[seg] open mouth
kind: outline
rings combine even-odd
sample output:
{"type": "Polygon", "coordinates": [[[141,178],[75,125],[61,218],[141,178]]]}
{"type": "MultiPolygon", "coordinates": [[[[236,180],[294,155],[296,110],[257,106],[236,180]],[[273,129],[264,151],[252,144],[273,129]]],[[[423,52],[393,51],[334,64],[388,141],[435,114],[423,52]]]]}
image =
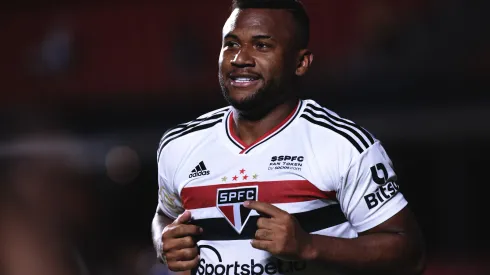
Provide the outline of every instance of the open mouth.
{"type": "Polygon", "coordinates": [[[231,83],[232,86],[237,87],[243,88],[244,87],[249,87],[257,84],[260,79],[260,77],[256,75],[230,75],[231,83]]]}

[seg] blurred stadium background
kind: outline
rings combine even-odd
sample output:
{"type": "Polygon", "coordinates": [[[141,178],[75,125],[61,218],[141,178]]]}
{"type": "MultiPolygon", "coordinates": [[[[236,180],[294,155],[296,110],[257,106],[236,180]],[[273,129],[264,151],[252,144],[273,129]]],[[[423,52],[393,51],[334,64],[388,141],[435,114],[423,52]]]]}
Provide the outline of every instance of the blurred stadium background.
{"type": "MultiPolygon", "coordinates": [[[[147,275],[168,274],[164,267],[156,263],[150,237],[150,224],[157,202],[156,146],[167,127],[194,118],[204,112],[224,105],[217,80],[217,65],[222,25],[229,14],[230,0],[196,1],[129,0],[125,1],[19,0],[1,2],[0,8],[0,274],[12,275],[102,274],[147,275]]],[[[306,77],[305,97],[310,97],[367,128],[383,141],[399,175],[399,183],[422,227],[427,241],[429,262],[426,274],[490,274],[490,240],[485,223],[488,218],[488,172],[490,148],[490,46],[489,1],[443,0],[341,0],[304,0],[312,25],[311,48],[315,54],[312,72],[306,77]]]]}

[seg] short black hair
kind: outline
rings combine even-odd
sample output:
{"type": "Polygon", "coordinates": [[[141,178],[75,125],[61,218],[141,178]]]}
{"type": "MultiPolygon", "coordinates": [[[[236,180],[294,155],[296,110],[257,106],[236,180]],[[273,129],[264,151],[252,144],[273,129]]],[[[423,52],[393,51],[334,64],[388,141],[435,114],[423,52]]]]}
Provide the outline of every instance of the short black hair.
{"type": "Polygon", "coordinates": [[[305,48],[308,46],[310,33],[310,26],[309,17],[302,3],[298,0],[233,0],[232,9],[248,9],[252,8],[265,9],[281,9],[286,10],[292,13],[294,19],[296,24],[299,37],[298,43],[301,48],[305,48]]]}

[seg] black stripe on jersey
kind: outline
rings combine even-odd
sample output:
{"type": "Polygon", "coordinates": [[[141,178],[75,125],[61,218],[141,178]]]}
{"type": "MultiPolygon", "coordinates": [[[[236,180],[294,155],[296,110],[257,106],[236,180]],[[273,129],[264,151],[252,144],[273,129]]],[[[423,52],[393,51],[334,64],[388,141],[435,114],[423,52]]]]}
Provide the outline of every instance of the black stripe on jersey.
{"type": "Polygon", "coordinates": [[[348,140],[361,154],[364,150],[359,143],[354,140],[350,135],[346,133],[341,131],[334,127],[328,124],[323,121],[316,119],[313,118],[309,116],[305,113],[304,113],[300,116],[312,123],[331,130],[342,136],[348,140]]]}
{"type": "Polygon", "coordinates": [[[331,114],[326,110],[323,108],[314,105],[310,103],[306,105],[314,110],[319,111],[325,114],[329,118],[338,122],[344,123],[351,126],[361,132],[364,136],[369,141],[370,145],[374,144],[375,142],[371,134],[362,127],[346,119],[340,118],[336,116],[331,114]]]}
{"type": "Polygon", "coordinates": [[[217,124],[223,121],[222,117],[224,116],[224,113],[219,115],[221,118],[213,121],[208,120],[204,120],[202,121],[198,124],[193,124],[193,126],[189,126],[183,129],[177,134],[172,133],[165,138],[164,139],[159,148],[157,156],[157,160],[158,160],[163,149],[169,142],[178,138],[186,135],[190,133],[206,129],[212,127],[217,124]],[[210,122],[211,123],[204,124],[202,124],[206,122],[210,122]]]}
{"type": "Polygon", "coordinates": [[[227,136],[232,143],[236,145],[240,150],[243,150],[244,148],[241,144],[237,143],[232,137],[229,131],[229,125],[228,127],[229,119],[230,119],[229,116],[232,115],[233,112],[229,112],[225,120],[225,127],[227,136]]]}
{"type": "MultiPolygon", "coordinates": [[[[191,223],[203,228],[203,233],[199,236],[200,240],[211,240],[215,241],[228,240],[238,240],[253,239],[257,228],[257,223],[259,216],[251,216],[243,229],[241,234],[238,234],[230,225],[225,218],[213,218],[197,220],[192,221],[191,223]]],[[[328,205],[328,206],[306,212],[296,213],[292,214],[298,221],[303,229],[309,233],[317,231],[341,224],[347,221],[338,204],[328,205]]]]}
{"type": "Polygon", "coordinates": [[[177,134],[181,133],[189,128],[197,125],[203,122],[219,118],[225,115],[223,114],[228,111],[228,107],[227,109],[219,111],[215,113],[214,113],[210,116],[203,118],[196,119],[186,123],[180,124],[174,127],[169,129],[163,136],[160,142],[159,147],[162,145],[165,140],[171,136],[177,135],[177,134]],[[176,130],[179,129],[181,130],[176,130]]]}
{"type": "Polygon", "coordinates": [[[315,113],[310,109],[309,108],[305,108],[304,112],[305,112],[316,118],[317,120],[325,122],[329,124],[338,129],[345,129],[346,131],[347,132],[352,134],[358,138],[364,146],[366,148],[367,148],[372,144],[368,144],[368,141],[361,136],[357,131],[348,126],[337,123],[333,121],[328,117],[324,115],[315,113]]]}
{"type": "Polygon", "coordinates": [[[246,154],[248,153],[259,145],[267,141],[273,137],[281,132],[293,122],[301,111],[302,105],[303,105],[303,101],[301,99],[299,105],[297,108],[296,112],[293,116],[286,124],[282,126],[282,128],[277,131],[273,134],[268,137],[245,151],[244,154],[246,154]]]}

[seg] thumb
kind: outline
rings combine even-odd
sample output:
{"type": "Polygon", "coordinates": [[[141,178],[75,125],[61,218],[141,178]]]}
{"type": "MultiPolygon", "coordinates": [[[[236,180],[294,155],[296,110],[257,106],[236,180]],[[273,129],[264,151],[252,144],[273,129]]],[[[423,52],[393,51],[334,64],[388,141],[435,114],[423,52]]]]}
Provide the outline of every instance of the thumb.
{"type": "Polygon", "coordinates": [[[182,224],[186,223],[190,221],[192,216],[190,211],[185,211],[185,212],[178,216],[176,220],[173,222],[176,224],[182,224]]]}

